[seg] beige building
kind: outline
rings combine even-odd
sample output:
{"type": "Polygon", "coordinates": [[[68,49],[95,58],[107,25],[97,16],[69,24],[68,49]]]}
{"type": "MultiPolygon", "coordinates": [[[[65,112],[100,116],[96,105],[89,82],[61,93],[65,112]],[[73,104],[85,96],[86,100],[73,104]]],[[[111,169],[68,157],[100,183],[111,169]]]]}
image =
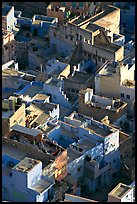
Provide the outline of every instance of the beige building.
{"type": "Polygon", "coordinates": [[[55,44],[57,48],[58,52],[59,51],[64,49],[64,52],[68,52],[67,51],[68,48],[71,54],[71,52],[75,52],[76,47],[78,46],[82,46],[83,54],[84,58],[87,59],[91,59],[97,66],[101,66],[102,64],[108,60],[111,61],[120,61],[123,59],[124,53],[124,47],[119,44],[118,46],[118,41],[121,41],[121,38],[125,39],[123,38],[125,37],[119,34],[120,14],[120,9],[117,8],[113,6],[108,6],[107,8],[95,15],[91,16],[84,16],[86,17],[79,16],[67,22],[67,24],[63,26],[63,27],[57,30],[57,29],[53,27],[52,26],[50,35],[51,37],[51,44],[55,44]],[[56,41],[60,39],[65,43],[68,44],[69,42],[69,46],[73,46],[71,51],[70,50],[71,49],[66,47],[68,46],[60,47],[63,45],[61,45],[56,41]]]}
{"type": "Polygon", "coordinates": [[[12,6],[4,5],[3,3],[2,8],[2,29],[9,30],[7,31],[12,31],[14,27],[14,20],[15,22],[14,13],[14,7],[12,6]]]}
{"type": "Polygon", "coordinates": [[[81,14],[89,12],[90,8],[90,6],[89,2],[52,2],[48,5],[47,10],[47,16],[50,17],[55,17],[59,19],[59,23],[63,24],[64,20],[68,18],[70,14],[80,15],[81,14]]]}
{"type": "Polygon", "coordinates": [[[2,134],[3,136],[10,131],[10,129],[13,125],[18,124],[25,127],[25,104],[21,104],[16,97],[9,97],[11,98],[2,100],[2,134]]]}
{"type": "Polygon", "coordinates": [[[129,186],[122,183],[119,183],[108,195],[108,202],[133,202],[133,188],[129,186]]]}
{"type": "Polygon", "coordinates": [[[9,61],[15,59],[16,49],[16,41],[14,39],[14,34],[11,32],[4,30],[2,30],[2,64],[4,64],[9,61]]]}
{"type": "Polygon", "coordinates": [[[50,120],[56,118],[56,116],[58,120],[59,116],[59,105],[57,104],[55,104],[47,102],[43,103],[35,102],[36,103],[32,102],[34,103],[32,104],[28,107],[26,109],[27,114],[26,115],[26,126],[30,128],[34,128],[39,127],[44,128],[46,123],[50,120]]]}
{"type": "Polygon", "coordinates": [[[124,102],[119,99],[109,98],[103,97],[98,95],[94,95],[93,93],[93,89],[86,88],[88,89],[82,90],[79,92],[78,103],[78,113],[82,115],[86,115],[92,117],[96,120],[101,120],[107,115],[111,123],[115,122],[117,120],[125,114],[126,114],[127,110],[127,103],[124,102]]]}
{"type": "Polygon", "coordinates": [[[119,98],[123,101],[127,102],[129,108],[133,106],[135,101],[135,83],[134,79],[135,69],[135,64],[134,64],[131,66],[127,65],[129,64],[120,63],[116,64],[110,63],[109,62],[100,67],[96,73],[95,80],[95,94],[97,94],[108,97],[115,97],[119,98]]]}
{"type": "Polygon", "coordinates": [[[67,77],[69,78],[64,79],[64,90],[66,94],[69,98],[74,99],[74,100],[78,98],[78,94],[79,92],[82,88],[85,89],[88,87],[94,88],[93,87],[94,83],[94,79],[93,75],[91,75],[85,72],[78,72],[76,71],[73,76],[67,77]]]}

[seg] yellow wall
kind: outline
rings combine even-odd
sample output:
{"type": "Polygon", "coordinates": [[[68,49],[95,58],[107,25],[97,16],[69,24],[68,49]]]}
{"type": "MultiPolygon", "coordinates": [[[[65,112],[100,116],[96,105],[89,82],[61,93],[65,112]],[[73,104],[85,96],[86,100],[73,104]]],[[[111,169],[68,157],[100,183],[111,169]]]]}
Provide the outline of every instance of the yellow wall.
{"type": "Polygon", "coordinates": [[[22,104],[21,106],[14,114],[10,119],[10,127],[11,127],[17,123],[20,125],[25,127],[25,104],[22,104]],[[22,122],[21,120],[22,118],[22,122]]]}
{"type": "Polygon", "coordinates": [[[16,124],[18,124],[25,127],[25,104],[22,104],[20,108],[13,114],[11,118],[2,118],[2,134],[3,136],[10,131],[10,127],[11,127],[16,124]]]}

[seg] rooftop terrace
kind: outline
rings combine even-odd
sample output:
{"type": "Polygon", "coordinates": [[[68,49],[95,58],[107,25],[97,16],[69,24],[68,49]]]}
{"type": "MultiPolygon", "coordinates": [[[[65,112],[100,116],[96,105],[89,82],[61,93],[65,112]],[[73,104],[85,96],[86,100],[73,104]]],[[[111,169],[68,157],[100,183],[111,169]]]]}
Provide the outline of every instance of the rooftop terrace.
{"type": "Polygon", "coordinates": [[[132,188],[124,184],[120,183],[108,194],[112,196],[121,198],[125,196],[123,195],[127,195],[125,194],[128,193],[132,188]]]}
{"type": "Polygon", "coordinates": [[[85,83],[91,76],[91,75],[85,72],[75,72],[74,76],[71,76],[70,79],[76,82],[78,82],[85,83]]]}
{"type": "Polygon", "coordinates": [[[104,50],[104,49],[110,51],[111,52],[115,52],[121,48],[119,45],[114,44],[110,44],[106,45],[105,43],[105,47],[103,43],[101,44],[100,42],[96,42],[94,46],[95,46],[104,50]]]}
{"type": "Polygon", "coordinates": [[[99,20],[103,18],[109,14],[110,13],[116,10],[117,10],[117,8],[112,6],[110,6],[104,9],[104,10],[97,14],[93,16],[88,15],[84,17],[80,16],[77,18],[71,20],[70,22],[78,26],[79,26],[89,21],[90,21],[94,23],[99,20]]]}
{"type": "Polygon", "coordinates": [[[42,134],[41,133],[39,130],[33,129],[32,129],[18,125],[15,125],[11,127],[12,130],[25,134],[30,135],[34,137],[38,135],[38,134],[42,134]]]}
{"type": "Polygon", "coordinates": [[[97,15],[94,17],[93,17],[91,21],[95,23],[97,21],[100,19],[102,19],[106,16],[112,12],[117,11],[115,10],[119,9],[113,6],[110,6],[109,4],[109,6],[105,8],[102,12],[99,13],[99,15],[97,15]]]}
{"type": "Polygon", "coordinates": [[[35,166],[41,162],[41,161],[33,159],[26,157],[16,165],[13,169],[21,172],[27,173],[33,169],[34,167],[35,166]]]}
{"type": "Polygon", "coordinates": [[[33,99],[34,100],[45,100],[50,97],[44,94],[36,94],[33,99]]]}
{"type": "Polygon", "coordinates": [[[85,139],[82,139],[80,140],[76,143],[77,147],[84,150],[85,151],[87,151],[91,149],[96,146],[96,144],[90,141],[85,139]]]}
{"type": "Polygon", "coordinates": [[[72,23],[78,26],[79,25],[87,20],[91,18],[91,16],[87,16],[83,18],[84,17],[80,16],[74,20],[71,21],[72,23]]]}
{"type": "Polygon", "coordinates": [[[19,92],[18,94],[23,94],[24,96],[29,95],[31,97],[33,97],[42,90],[42,86],[39,86],[34,84],[30,84],[28,85],[19,92]]]}
{"type": "Polygon", "coordinates": [[[22,151],[17,149],[13,146],[10,146],[5,143],[2,143],[2,155],[5,155],[6,154],[10,156],[20,160],[24,159],[27,155],[28,154],[24,151],[26,150],[22,151]]]}
{"type": "Polygon", "coordinates": [[[105,137],[112,133],[114,131],[112,131],[109,129],[108,129],[101,127],[97,124],[96,124],[90,123],[92,124],[86,124],[88,125],[84,128],[90,131],[91,133],[101,135],[99,136],[105,137]]]}

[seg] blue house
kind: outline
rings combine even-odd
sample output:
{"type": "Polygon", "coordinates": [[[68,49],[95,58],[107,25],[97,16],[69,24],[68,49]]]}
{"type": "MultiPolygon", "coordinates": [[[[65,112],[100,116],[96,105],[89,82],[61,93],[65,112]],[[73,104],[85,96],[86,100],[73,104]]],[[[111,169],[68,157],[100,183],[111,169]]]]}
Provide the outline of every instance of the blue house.
{"type": "Polygon", "coordinates": [[[2,200],[5,201],[3,200],[14,202],[44,202],[48,201],[50,197],[53,193],[52,190],[52,186],[54,186],[54,180],[46,176],[42,176],[42,163],[41,161],[26,157],[23,160],[19,161],[7,155],[4,155],[2,159],[2,200]]]}
{"type": "Polygon", "coordinates": [[[21,28],[27,28],[30,32],[31,30],[32,35],[42,37],[46,35],[49,31],[49,29],[51,25],[56,26],[57,26],[58,22],[58,19],[57,18],[49,17],[42,15],[34,15],[32,19],[30,18],[21,17],[17,19],[17,23],[20,27],[21,28]]]}

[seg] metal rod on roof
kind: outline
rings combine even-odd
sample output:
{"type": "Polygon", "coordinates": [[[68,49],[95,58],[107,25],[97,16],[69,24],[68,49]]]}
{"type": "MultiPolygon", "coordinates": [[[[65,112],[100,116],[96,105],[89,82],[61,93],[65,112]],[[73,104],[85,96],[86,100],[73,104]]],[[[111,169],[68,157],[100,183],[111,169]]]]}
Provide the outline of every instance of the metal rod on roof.
{"type": "Polygon", "coordinates": [[[42,71],[42,63],[40,67],[41,67],[41,73],[42,71]]]}

